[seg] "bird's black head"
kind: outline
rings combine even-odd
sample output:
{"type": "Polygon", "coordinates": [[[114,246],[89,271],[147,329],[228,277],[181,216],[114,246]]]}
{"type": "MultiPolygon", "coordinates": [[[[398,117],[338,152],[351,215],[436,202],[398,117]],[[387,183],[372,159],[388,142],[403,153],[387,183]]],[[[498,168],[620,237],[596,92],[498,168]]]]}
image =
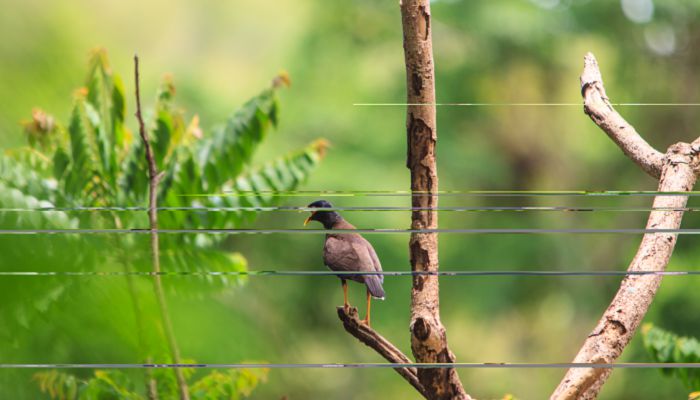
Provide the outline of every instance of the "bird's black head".
{"type": "MultiPolygon", "coordinates": [[[[312,211],[310,216],[305,220],[304,225],[308,224],[311,221],[317,221],[323,224],[324,228],[331,229],[337,221],[342,220],[342,217],[336,211],[328,210],[320,210],[316,211],[312,211]]],[[[308,205],[307,208],[333,208],[332,204],[327,201],[323,200],[318,200],[308,205]]]]}

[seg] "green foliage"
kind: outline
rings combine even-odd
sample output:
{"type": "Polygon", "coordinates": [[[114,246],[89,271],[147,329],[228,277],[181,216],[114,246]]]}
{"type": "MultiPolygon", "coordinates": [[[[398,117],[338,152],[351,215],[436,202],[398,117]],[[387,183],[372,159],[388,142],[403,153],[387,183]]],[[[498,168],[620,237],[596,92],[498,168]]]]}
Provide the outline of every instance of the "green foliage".
{"type": "Polygon", "coordinates": [[[52,400],[82,400],[105,399],[142,400],[146,397],[141,395],[136,391],[128,377],[119,371],[105,371],[99,370],[95,371],[94,376],[88,379],[79,379],[72,375],[54,370],[44,372],[36,373],[33,378],[37,382],[42,393],[47,393],[52,400]]]}
{"type": "Polygon", "coordinates": [[[203,377],[193,384],[190,390],[192,400],[208,400],[223,399],[238,400],[244,398],[249,397],[254,389],[261,383],[266,381],[269,369],[232,369],[225,371],[214,371],[203,377]]]}
{"type": "MultiPolygon", "coordinates": [[[[681,337],[673,333],[654,326],[651,324],[646,324],[642,329],[644,344],[645,348],[655,361],[661,363],[700,363],[700,342],[697,338],[681,337]]],[[[667,376],[673,376],[681,380],[687,389],[697,391],[700,387],[700,370],[691,368],[668,368],[661,371],[667,376]]]]}
{"type": "MultiPolygon", "coordinates": [[[[14,156],[8,156],[0,157],[0,180],[6,187],[16,189],[27,195],[31,196],[41,201],[47,201],[51,202],[55,201],[55,192],[52,181],[42,176],[41,170],[38,171],[34,168],[27,166],[28,161],[17,160],[22,157],[15,154],[14,156]]],[[[32,157],[25,155],[25,159],[32,157]]]]}
{"type": "MultiPolygon", "coordinates": [[[[152,141],[159,169],[166,172],[159,189],[159,207],[201,207],[202,212],[165,212],[160,215],[160,226],[164,228],[197,229],[204,228],[235,228],[253,216],[240,210],[210,211],[207,207],[270,206],[277,204],[278,198],[260,192],[266,190],[282,191],[294,189],[305,180],[324,155],[326,147],[325,142],[317,141],[293,154],[269,163],[260,168],[249,168],[253,152],[277,122],[279,109],[276,93],[282,79],[244,104],[223,126],[206,135],[199,126],[199,119],[196,115],[187,124],[184,111],[173,103],[176,90],[171,78],[166,77],[158,90],[153,118],[147,123],[149,137],[152,141]],[[205,193],[226,194],[219,196],[201,195],[205,193]]],[[[85,87],[77,90],[67,129],[44,111],[35,110],[32,121],[24,124],[30,147],[24,151],[9,152],[0,159],[0,183],[19,192],[10,192],[0,199],[2,209],[17,207],[20,195],[29,195],[38,200],[20,205],[29,209],[44,207],[104,207],[145,205],[148,185],[143,145],[125,125],[125,92],[121,77],[112,73],[104,49],[92,52],[85,87]]],[[[77,217],[79,228],[145,228],[145,213],[88,215],[84,213],[77,217]]],[[[193,253],[185,244],[211,249],[219,238],[181,236],[165,240],[164,247],[171,252],[193,253]]],[[[209,270],[211,266],[203,262],[183,263],[188,254],[172,254],[174,268],[201,271],[209,270]]],[[[27,227],[38,228],[42,221],[38,213],[3,217],[13,223],[22,218],[38,219],[27,227]]],[[[238,271],[242,265],[220,262],[215,265],[223,271],[238,271]]]]}
{"type": "MultiPolygon", "coordinates": [[[[153,380],[156,382],[156,389],[159,395],[165,398],[179,398],[179,391],[176,377],[175,376],[170,369],[157,368],[149,371],[153,380]]],[[[181,370],[184,378],[189,381],[194,372],[194,368],[183,368],[181,370]]],[[[182,363],[195,364],[196,360],[186,359],[181,361],[182,363]]]]}
{"type": "Polygon", "coordinates": [[[6,185],[4,181],[0,181],[0,219],[0,227],[7,229],[69,229],[77,227],[77,221],[69,217],[65,212],[53,210],[38,212],[34,212],[28,211],[46,208],[53,208],[52,204],[45,200],[41,200],[28,193],[38,192],[37,188],[23,192],[19,189],[6,185]]]}
{"type": "MultiPolygon", "coordinates": [[[[270,158],[311,141],[315,132],[324,132],[335,145],[332,168],[318,168],[313,174],[314,190],[408,190],[404,107],[352,107],[355,102],[403,102],[407,93],[397,1],[303,1],[169,2],[165,8],[130,0],[94,7],[88,2],[10,0],[0,18],[3,33],[0,94],[5,101],[0,112],[0,143],[17,147],[22,137],[16,123],[38,104],[64,123],[70,114],[65,109],[70,82],[84,83],[84,49],[96,42],[95,28],[99,22],[99,37],[110,43],[111,54],[131,54],[136,37],[142,50],[153,49],[143,66],[145,115],[151,124],[156,115],[151,96],[148,67],[185,59],[176,66],[176,103],[189,106],[184,128],[198,112],[204,132],[261,88],[271,69],[283,65],[295,74],[294,89],[280,93],[282,109],[279,131],[272,131],[263,145],[270,158]]],[[[655,0],[653,20],[644,24],[627,20],[620,1],[553,0],[431,1],[437,93],[440,102],[548,102],[580,104],[578,81],[584,52],[593,51],[600,61],[608,93],[614,102],[698,103],[700,1],[655,0]],[[676,53],[665,57],[651,51],[647,43],[660,41],[654,32],[663,32],[661,43],[675,43],[676,53]]],[[[438,154],[441,190],[656,190],[656,182],[640,172],[576,105],[564,107],[438,107],[438,154]]],[[[605,308],[619,281],[614,277],[575,279],[524,279],[499,277],[471,280],[441,279],[444,318],[458,359],[567,360],[573,348],[560,338],[573,330],[584,335],[605,308]]],[[[228,301],[240,307],[255,298],[256,311],[238,315],[233,305],[208,314],[239,323],[231,331],[232,349],[223,348],[220,340],[202,343],[202,334],[216,336],[215,326],[177,335],[180,340],[198,343],[198,351],[216,352],[229,362],[242,346],[271,354],[280,360],[298,360],[301,353],[319,360],[352,360],[359,355],[356,346],[335,346],[348,340],[332,311],[309,312],[324,303],[341,301],[334,279],[264,279],[256,283],[254,295],[238,290],[228,301]],[[256,336],[238,346],[237,332],[256,336]],[[286,332],[276,341],[266,332],[286,332]],[[324,346],[307,347],[324,337],[324,346]]],[[[640,239],[633,235],[440,235],[441,268],[623,270],[632,257],[640,239]]],[[[327,372],[312,370],[281,371],[253,397],[278,399],[283,392],[291,399],[330,399],[349,392],[356,398],[402,399],[416,396],[393,372],[359,369],[327,372]]],[[[648,212],[443,212],[441,227],[546,227],[603,229],[644,227],[648,212]]],[[[321,268],[318,237],[313,235],[261,235],[225,243],[269,268],[321,268]]],[[[617,109],[660,152],[672,143],[697,137],[698,107],[629,107],[617,109]]],[[[679,332],[697,333],[700,321],[699,277],[666,278],[647,318],[679,332]]],[[[442,196],[441,206],[535,206],[651,208],[649,196],[554,198],[550,196],[510,198],[442,196]]],[[[601,396],[610,399],[683,399],[687,393],[682,385],[654,371],[636,369],[615,373],[601,396]]],[[[560,376],[503,371],[503,379],[483,379],[476,373],[462,377],[478,398],[499,399],[510,389],[523,399],[544,399],[560,376]]],[[[407,303],[402,291],[411,283],[395,277],[387,280],[388,300],[375,305],[378,327],[403,345],[407,303]]],[[[373,235],[369,237],[386,269],[407,268],[405,235],[373,235]]],[[[348,212],[343,214],[358,227],[404,227],[411,215],[401,212],[348,212]]],[[[680,235],[669,270],[697,270],[700,248],[692,235],[680,235]]],[[[407,198],[337,197],[329,199],[336,206],[411,206],[407,198]]],[[[133,129],[133,86],[127,59],[120,66],[128,100],[127,125],[133,129]]],[[[300,227],[299,213],[276,213],[268,222],[300,227]]],[[[40,397],[16,395],[20,382],[0,381],[3,397],[15,399],[40,397]]],[[[685,227],[700,227],[700,212],[684,214],[685,227]]],[[[199,307],[174,311],[180,319],[194,319],[199,307]]],[[[626,352],[629,357],[643,352],[641,340],[632,342],[626,352]]],[[[74,336],[92,343],[94,329],[74,336]]],[[[295,196],[288,204],[305,205],[312,200],[295,196]]],[[[41,350],[28,350],[29,360],[44,358],[41,350]]],[[[691,196],[688,207],[698,208],[700,198],[691,196]]],[[[147,226],[145,217],[131,225],[147,226]]],[[[117,204],[145,205],[142,200],[117,204]]],[[[652,1],[624,1],[629,5],[652,1]]]]}
{"type": "Polygon", "coordinates": [[[114,193],[118,170],[117,166],[119,151],[123,146],[126,135],[124,124],[125,112],[125,97],[123,85],[119,76],[111,74],[105,50],[100,49],[93,52],[90,62],[90,67],[86,80],[86,87],[80,89],[76,92],[73,110],[68,124],[69,144],[69,152],[61,148],[54,153],[55,171],[55,178],[63,183],[63,187],[71,200],[88,205],[107,205],[114,204],[114,193]]]}
{"type": "MultiPolygon", "coordinates": [[[[78,378],[73,375],[54,370],[34,374],[33,379],[38,385],[41,392],[47,394],[51,400],[105,400],[110,399],[133,400],[143,400],[147,398],[136,389],[133,382],[123,373],[117,370],[107,371],[97,370],[92,377],[85,379],[78,378]]],[[[201,377],[190,386],[189,391],[191,400],[237,400],[249,397],[258,385],[266,381],[269,369],[231,369],[224,371],[215,370],[201,377]]],[[[178,393],[176,383],[173,375],[162,369],[153,369],[151,374],[157,383],[159,397],[165,398],[178,398],[178,393]]],[[[193,372],[191,369],[186,371],[185,377],[191,377],[193,372]]]]}
{"type": "MultiPolygon", "coordinates": [[[[148,227],[145,210],[118,212],[113,208],[145,206],[148,183],[143,143],[127,128],[125,90],[121,78],[112,72],[104,49],[92,52],[84,88],[76,90],[68,124],[63,125],[42,110],[34,110],[32,120],[23,124],[29,147],[6,152],[0,159],[0,227],[6,229],[123,229],[148,227]],[[97,212],[86,212],[86,208],[97,208],[97,212]]],[[[158,188],[159,207],[168,210],[159,212],[159,227],[180,229],[235,228],[252,219],[255,213],[238,208],[276,206],[279,197],[267,192],[296,189],[322,160],[328,144],[320,139],[301,149],[256,168],[250,165],[254,152],[277,123],[279,111],[277,94],[282,78],[243,105],[224,125],[209,132],[202,130],[196,115],[187,122],[184,110],[175,105],[175,86],[168,76],[158,90],[154,109],[146,125],[158,166],[165,176],[158,188]]],[[[111,301],[127,296],[88,285],[70,285],[69,281],[36,279],[4,289],[0,294],[4,310],[0,322],[15,332],[19,327],[32,330],[33,316],[51,314],[53,318],[75,318],[82,310],[62,314],[52,307],[55,303],[82,304],[88,302],[97,310],[113,310],[97,322],[111,328],[133,326],[139,339],[130,343],[144,360],[160,353],[162,362],[172,362],[166,354],[163,321],[148,321],[137,313],[156,314],[142,294],[153,287],[131,279],[125,291],[132,299],[134,316],[116,309],[111,301]],[[156,328],[140,333],[148,322],[156,328]]],[[[16,271],[38,271],[115,270],[150,272],[152,268],[146,236],[56,235],[19,237],[0,237],[1,268],[16,271]]],[[[218,238],[202,235],[161,235],[161,270],[188,278],[168,280],[168,291],[198,296],[244,283],[245,278],[226,274],[211,275],[204,272],[245,272],[248,265],[243,255],[226,251],[218,238]]],[[[35,374],[40,390],[54,399],[142,399],[142,387],[136,388],[130,377],[117,371],[97,371],[88,380],[54,370],[35,374]]],[[[265,371],[213,371],[192,384],[193,399],[244,398],[267,376],[265,371]]],[[[178,389],[172,370],[158,369],[151,371],[163,399],[176,395],[178,389]]],[[[185,370],[185,378],[193,378],[193,370],[185,370]]],[[[18,341],[17,335],[4,339],[18,341]]]]}
{"type": "MultiPolygon", "coordinates": [[[[214,275],[204,274],[194,276],[187,274],[193,271],[236,272],[247,272],[247,262],[244,256],[239,253],[226,252],[215,248],[205,248],[194,245],[184,246],[181,250],[172,245],[167,245],[165,249],[161,254],[161,261],[163,270],[176,274],[180,274],[188,277],[184,279],[171,280],[170,288],[179,295],[186,294],[197,296],[217,288],[229,288],[233,285],[243,284],[246,280],[246,276],[240,276],[221,274],[214,275]]],[[[165,238],[164,244],[173,243],[168,241],[169,238],[165,238]]]]}
{"type": "MultiPolygon", "coordinates": [[[[253,219],[257,213],[255,210],[273,206],[279,203],[279,198],[273,193],[285,191],[300,185],[322,159],[329,144],[325,140],[319,139],[305,148],[267,163],[260,167],[252,169],[235,180],[227,182],[220,189],[219,195],[198,196],[187,198],[176,196],[169,203],[181,201],[185,204],[198,202],[198,206],[202,208],[202,212],[192,212],[187,215],[171,214],[169,218],[180,218],[180,220],[166,220],[165,224],[171,224],[175,226],[187,226],[191,225],[215,228],[233,228],[253,219]],[[206,212],[212,208],[219,210],[214,212],[206,212]]],[[[212,238],[201,238],[208,240],[212,238]]]]}
{"type": "Polygon", "coordinates": [[[36,373],[33,378],[38,382],[40,390],[44,393],[47,393],[51,399],[66,400],[78,399],[78,388],[80,384],[80,381],[72,375],[63,373],[56,370],[48,370],[50,371],[36,373]]]}

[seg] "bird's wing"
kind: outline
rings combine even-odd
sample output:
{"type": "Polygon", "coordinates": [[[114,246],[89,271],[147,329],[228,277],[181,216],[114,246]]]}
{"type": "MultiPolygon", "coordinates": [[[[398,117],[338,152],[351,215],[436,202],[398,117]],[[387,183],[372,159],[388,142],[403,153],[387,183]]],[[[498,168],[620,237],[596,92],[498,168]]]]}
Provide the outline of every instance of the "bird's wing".
{"type": "MultiPolygon", "coordinates": [[[[361,240],[356,240],[351,242],[354,251],[357,255],[358,259],[360,263],[360,270],[365,271],[372,272],[377,271],[376,265],[371,255],[374,251],[369,243],[363,239],[361,240]]],[[[379,266],[379,271],[381,271],[381,266],[379,266]]]]}
{"type": "MultiPolygon", "coordinates": [[[[329,268],[336,271],[347,271],[370,272],[381,271],[381,266],[371,245],[363,238],[359,235],[355,234],[345,234],[341,235],[328,235],[324,249],[324,261],[329,268]]],[[[372,296],[383,299],[385,295],[382,285],[383,281],[383,276],[379,275],[354,275],[344,278],[365,283],[372,296]]]]}
{"type": "MultiPolygon", "coordinates": [[[[362,271],[375,272],[379,272],[382,270],[376,253],[370,243],[360,236],[358,236],[358,240],[353,241],[352,245],[361,260],[362,271]]],[[[365,275],[364,280],[368,289],[373,297],[384,299],[385,293],[382,286],[383,280],[383,275],[365,275]]]]}
{"type": "Polygon", "coordinates": [[[377,265],[381,272],[381,266],[378,261],[370,244],[360,236],[355,234],[344,234],[342,235],[329,235],[324,246],[324,261],[326,265],[335,270],[352,271],[377,271],[377,265]]]}
{"type": "MultiPolygon", "coordinates": [[[[380,261],[373,246],[365,239],[363,238],[364,243],[365,242],[366,246],[365,246],[373,266],[375,272],[381,272],[382,270],[382,266],[380,261]]],[[[382,283],[384,279],[384,276],[379,274],[379,278],[382,283]]]]}
{"type": "Polygon", "coordinates": [[[368,251],[374,267],[374,270],[378,272],[382,271],[382,267],[379,259],[373,246],[367,242],[367,249],[368,251]]]}
{"type": "Polygon", "coordinates": [[[324,248],[324,263],[333,270],[340,271],[361,271],[361,260],[352,244],[352,241],[348,239],[347,235],[342,236],[336,235],[329,235],[326,240],[324,248]]]}

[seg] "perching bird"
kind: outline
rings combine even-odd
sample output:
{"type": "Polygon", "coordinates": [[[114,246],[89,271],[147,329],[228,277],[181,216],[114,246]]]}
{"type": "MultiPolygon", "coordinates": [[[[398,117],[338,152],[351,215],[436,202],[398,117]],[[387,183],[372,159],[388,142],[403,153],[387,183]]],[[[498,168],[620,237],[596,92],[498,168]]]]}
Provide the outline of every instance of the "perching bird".
{"type": "MultiPolygon", "coordinates": [[[[374,249],[370,243],[360,235],[356,233],[328,233],[325,240],[323,260],[325,265],[334,271],[382,272],[382,267],[374,249]]],[[[348,302],[347,279],[366,284],[367,292],[367,314],[363,322],[370,326],[370,306],[372,296],[383,300],[385,295],[382,285],[384,275],[372,274],[370,275],[339,275],[344,293],[344,307],[346,311],[351,307],[348,302]]],[[[313,220],[321,222],[326,230],[352,230],[357,229],[345,220],[338,212],[330,210],[318,210],[311,213],[304,223],[306,225],[313,220]]],[[[331,204],[323,199],[309,204],[307,208],[333,208],[331,204]]]]}

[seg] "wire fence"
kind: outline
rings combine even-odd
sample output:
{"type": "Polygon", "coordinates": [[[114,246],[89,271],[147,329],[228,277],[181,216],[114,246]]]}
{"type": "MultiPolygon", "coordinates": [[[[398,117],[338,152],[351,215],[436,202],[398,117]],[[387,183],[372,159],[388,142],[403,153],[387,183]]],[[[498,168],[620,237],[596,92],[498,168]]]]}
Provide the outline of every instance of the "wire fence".
{"type": "Polygon", "coordinates": [[[336,271],[306,270],[264,270],[242,271],[161,271],[157,272],[147,271],[0,271],[0,276],[146,276],[164,276],[168,277],[189,276],[226,276],[249,277],[288,276],[319,276],[342,277],[369,276],[409,277],[420,276],[447,276],[462,277],[507,276],[540,277],[557,277],[562,276],[577,277],[590,277],[609,276],[613,277],[636,276],[675,276],[700,275],[700,267],[697,271],[616,271],[612,270],[606,271],[567,271],[507,270],[496,271],[472,270],[414,271],[384,271],[362,272],[336,271]]]}
{"type": "Polygon", "coordinates": [[[68,363],[46,364],[40,363],[18,364],[0,364],[0,369],[20,368],[28,369],[141,369],[178,368],[211,369],[229,368],[236,369],[243,368],[250,369],[269,368],[273,369],[324,368],[437,368],[520,369],[542,368],[557,369],[582,368],[609,369],[690,368],[695,369],[700,368],[700,363],[500,363],[495,363],[176,363],[121,363],[117,364],[107,363],[102,364],[94,363],[68,363]]]}
{"type": "MultiPolygon", "coordinates": [[[[466,267],[444,267],[439,271],[407,271],[397,267],[391,267],[384,271],[361,272],[316,270],[306,268],[285,266],[286,269],[262,269],[243,271],[87,271],[0,271],[0,276],[115,277],[133,276],[146,277],[154,276],[171,277],[206,276],[261,277],[287,276],[320,277],[347,277],[375,275],[390,277],[436,276],[441,277],[481,277],[504,276],[527,277],[606,277],[651,276],[700,276],[700,268],[677,271],[627,271],[622,267],[603,270],[543,270],[527,266],[519,270],[488,270],[466,267]]],[[[213,369],[218,368],[241,369],[267,368],[271,369],[322,368],[416,368],[548,369],[592,368],[597,369],[700,368],[700,363],[649,363],[623,362],[610,364],[604,363],[522,363],[496,362],[489,363],[215,363],[0,363],[0,369],[145,369],[174,368],[213,369]]],[[[190,197],[242,197],[262,195],[285,197],[391,197],[404,198],[427,196],[437,196],[453,198],[501,197],[506,198],[550,197],[559,199],[568,197],[603,198],[670,196],[699,196],[700,192],[616,191],[471,191],[461,190],[420,193],[408,191],[333,191],[245,192],[186,195],[190,197]]],[[[596,212],[600,213],[697,212],[700,207],[673,208],[669,207],[587,206],[443,206],[439,207],[383,206],[341,206],[323,209],[327,211],[358,212],[438,212],[511,213],[515,212],[582,213],[596,212]]],[[[413,229],[388,228],[384,229],[361,229],[337,230],[336,233],[386,234],[406,234],[423,233],[446,234],[675,234],[689,235],[700,234],[700,229],[693,228],[675,229],[557,229],[539,228],[527,229],[505,228],[413,229]]],[[[257,229],[158,229],[140,228],[136,229],[0,229],[0,235],[145,234],[209,234],[222,235],[287,234],[328,234],[326,229],[257,229]]],[[[157,212],[201,213],[250,212],[256,213],[313,212],[319,209],[302,206],[278,206],[264,207],[248,206],[226,207],[196,206],[192,207],[157,207],[157,212]]],[[[98,212],[146,212],[150,208],[141,206],[111,206],[107,207],[75,206],[66,207],[2,208],[0,213],[63,212],[93,213],[98,212]]],[[[439,104],[444,105],[496,106],[501,104],[439,104]]],[[[387,106],[399,104],[355,104],[359,106],[374,105],[387,106]]],[[[543,104],[508,104],[528,107],[543,104]]],[[[570,104],[547,104],[564,106],[570,104]]]]}

